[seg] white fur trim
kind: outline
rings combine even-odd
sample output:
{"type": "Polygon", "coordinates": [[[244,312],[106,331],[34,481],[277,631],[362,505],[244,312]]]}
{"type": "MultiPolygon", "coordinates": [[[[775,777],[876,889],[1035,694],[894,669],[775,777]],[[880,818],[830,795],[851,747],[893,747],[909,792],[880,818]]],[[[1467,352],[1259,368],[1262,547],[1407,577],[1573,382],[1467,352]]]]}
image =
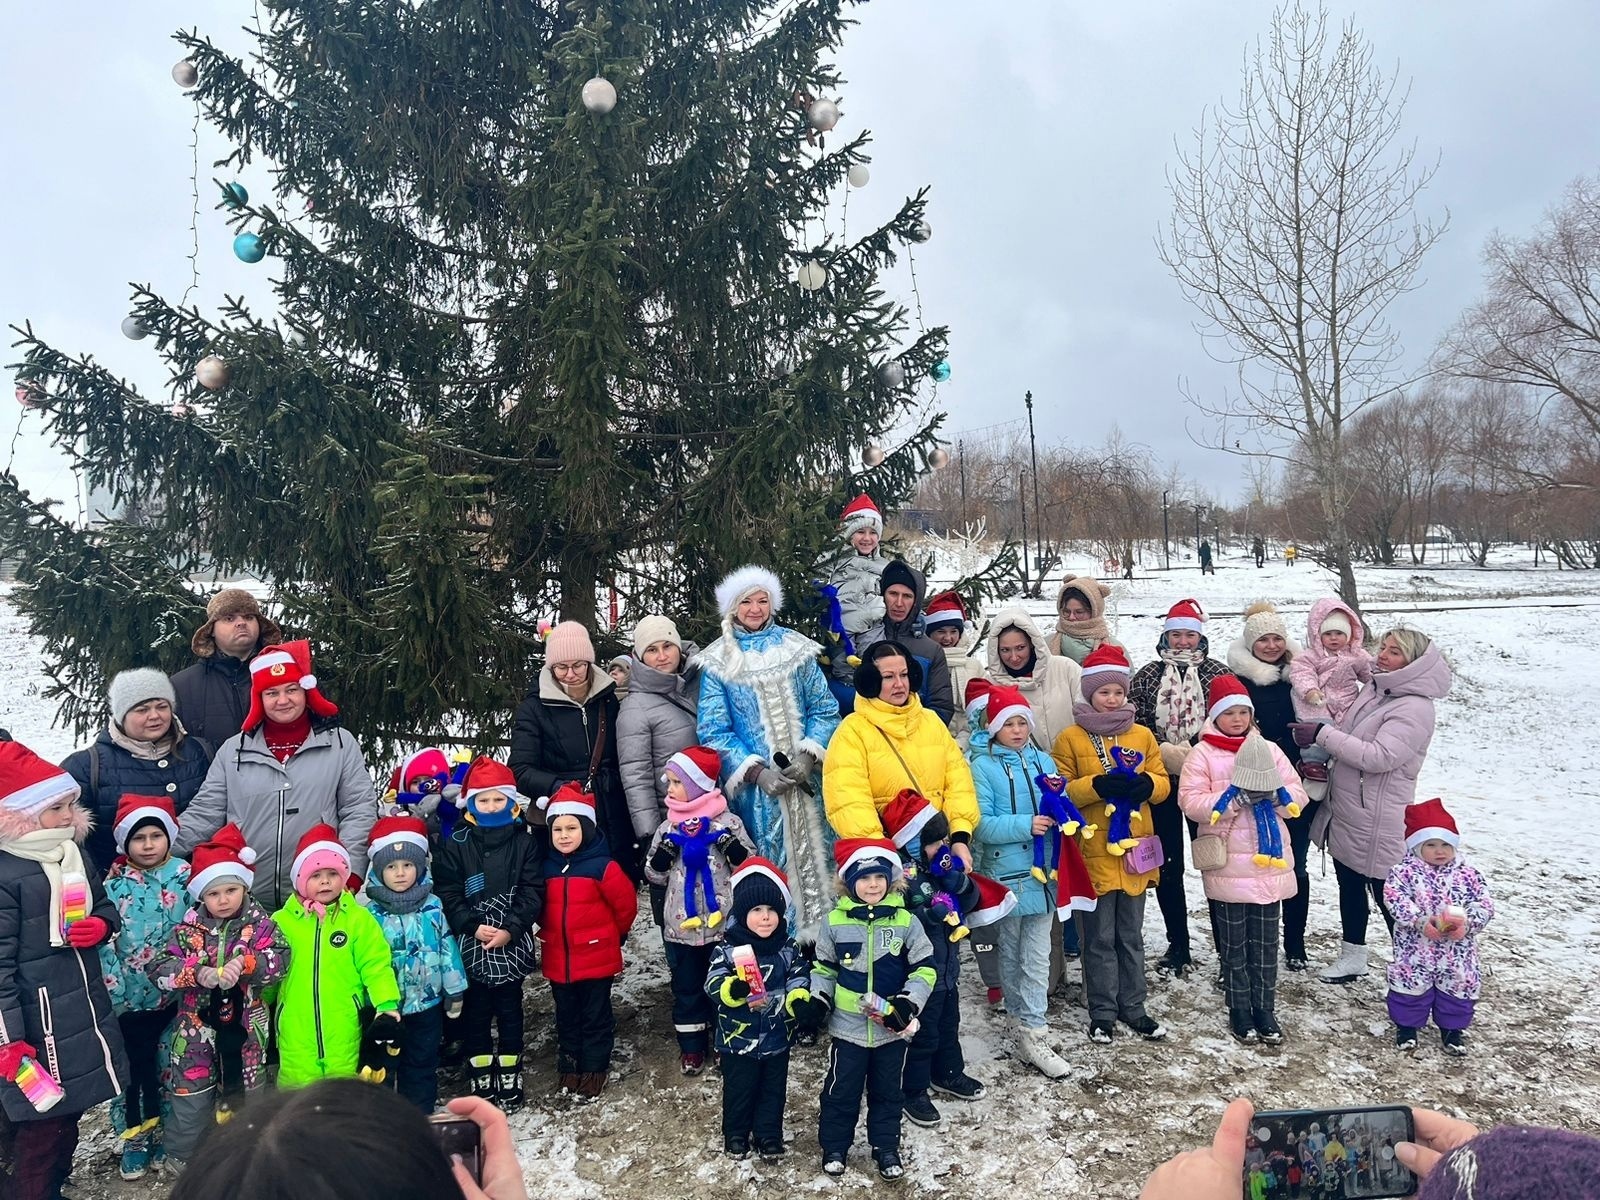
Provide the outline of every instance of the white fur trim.
{"type": "Polygon", "coordinates": [[[1010,914],[1018,905],[1017,896],[1009,889],[1003,889],[997,904],[987,907],[980,907],[964,915],[964,923],[970,928],[977,928],[991,924],[1010,914]]]}
{"type": "Polygon", "coordinates": [[[547,823],[562,815],[569,815],[594,821],[596,820],[596,808],[592,802],[579,800],[563,800],[546,804],[547,823]]]}
{"type": "Polygon", "coordinates": [[[719,612],[726,618],[731,616],[740,600],[754,590],[767,590],[771,603],[771,611],[774,617],[783,609],[784,595],[779,578],[769,569],[754,565],[744,565],[729,573],[715,588],[715,597],[719,612]]]}
{"type": "Polygon", "coordinates": [[[796,746],[797,750],[811,754],[819,765],[823,763],[826,755],[826,749],[815,741],[809,738],[805,738],[796,746]]]}
{"type": "Polygon", "coordinates": [[[1197,632],[1203,632],[1203,622],[1195,618],[1187,617],[1167,617],[1164,623],[1163,630],[1187,630],[1197,632]]]}
{"type": "Polygon", "coordinates": [[[1445,841],[1453,847],[1458,847],[1460,840],[1459,833],[1444,827],[1424,827],[1416,831],[1406,839],[1406,845],[1409,850],[1415,849],[1426,841],[1434,839],[1445,841]]]}
{"type": "Polygon", "coordinates": [[[793,897],[788,883],[773,869],[763,864],[743,866],[735,871],[730,881],[731,886],[736,888],[742,880],[755,875],[760,875],[765,877],[778,887],[784,899],[786,906],[793,907],[793,897]]]}
{"type": "Polygon", "coordinates": [[[315,675],[308,673],[300,677],[300,684],[304,690],[310,691],[316,689],[318,685],[318,681],[315,675]]]}
{"type": "Polygon", "coordinates": [[[881,535],[883,531],[883,524],[880,512],[873,510],[861,510],[850,514],[841,521],[842,536],[847,542],[855,533],[865,530],[870,530],[881,535]]]}
{"type": "Polygon", "coordinates": [[[752,788],[756,785],[753,780],[747,780],[746,776],[753,765],[766,765],[763,759],[758,756],[752,754],[742,761],[729,776],[729,790],[748,787],[752,788]]]}
{"type": "Polygon", "coordinates": [[[1030,731],[1035,728],[1035,718],[1030,705],[1025,704],[1019,705],[1013,704],[1000,709],[988,718],[986,727],[991,734],[998,733],[1008,719],[1019,715],[1027,717],[1030,731]]]}
{"type": "Polygon", "coordinates": [[[891,864],[890,882],[902,878],[902,868],[897,856],[891,854],[880,846],[866,845],[852,852],[838,869],[837,875],[842,881],[851,866],[873,860],[891,864]]]}
{"type": "Polygon", "coordinates": [[[275,666],[294,666],[294,658],[286,652],[278,651],[259,655],[250,662],[251,675],[260,674],[275,666]]]}
{"type": "Polygon", "coordinates": [[[1214,721],[1222,713],[1233,707],[1245,707],[1254,711],[1253,701],[1247,691],[1242,693],[1230,694],[1218,700],[1216,704],[1210,707],[1207,714],[1209,720],[1214,721]]]}
{"type": "Polygon", "coordinates": [[[374,849],[385,846],[391,846],[397,843],[405,843],[420,849],[426,854],[430,850],[427,837],[414,831],[401,831],[386,836],[372,843],[369,848],[374,849]]]}
{"type": "Polygon", "coordinates": [[[1069,898],[1066,903],[1057,905],[1056,912],[1059,921],[1069,920],[1073,912],[1090,912],[1095,911],[1098,901],[1097,897],[1093,898],[1078,896],[1069,898]]]}
{"type": "Polygon", "coordinates": [[[0,806],[30,815],[34,815],[61,798],[77,798],[82,792],[75,779],[65,771],[46,777],[26,786],[7,793],[0,801],[0,806]]]}
{"type": "Polygon", "coordinates": [[[668,765],[682,772],[684,776],[704,793],[716,790],[718,781],[714,778],[709,778],[699,769],[688,755],[680,751],[670,757],[668,765]]]}
{"type": "Polygon", "coordinates": [[[154,806],[144,806],[132,811],[114,826],[113,832],[116,846],[120,848],[124,846],[135,825],[147,818],[153,818],[159,821],[166,831],[170,841],[175,840],[177,836],[177,827],[170,814],[164,809],[154,806]]]}
{"type": "Polygon", "coordinates": [[[931,821],[938,811],[932,804],[925,802],[924,807],[909,821],[894,834],[891,839],[898,848],[904,848],[931,821]]]}
{"type": "Polygon", "coordinates": [[[241,879],[247,891],[253,886],[254,873],[249,867],[234,861],[224,861],[215,863],[192,876],[188,885],[189,894],[197,900],[203,898],[205,891],[220,879],[231,878],[241,879]]]}
{"type": "Polygon", "coordinates": [[[246,845],[239,853],[238,860],[248,866],[253,866],[258,859],[258,853],[252,848],[246,845]]]}
{"type": "Polygon", "coordinates": [[[309,857],[321,851],[333,852],[343,860],[346,875],[351,871],[351,860],[348,852],[338,841],[322,840],[313,843],[295,856],[291,865],[290,878],[291,882],[298,878],[302,866],[309,857]]]}

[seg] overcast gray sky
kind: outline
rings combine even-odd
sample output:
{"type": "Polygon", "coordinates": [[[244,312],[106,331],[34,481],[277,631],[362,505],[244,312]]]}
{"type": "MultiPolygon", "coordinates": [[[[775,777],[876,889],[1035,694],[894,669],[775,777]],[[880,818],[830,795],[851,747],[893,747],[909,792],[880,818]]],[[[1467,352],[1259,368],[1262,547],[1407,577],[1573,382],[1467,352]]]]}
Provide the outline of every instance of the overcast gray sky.
{"type": "MultiPolygon", "coordinates": [[[[1020,414],[1023,391],[1033,389],[1041,439],[1098,443],[1115,423],[1224,497],[1238,490],[1242,466],[1191,441],[1206,425],[1180,398],[1180,379],[1215,396],[1230,376],[1206,358],[1189,310],[1154,252],[1153,239],[1168,210],[1164,171],[1206,105],[1237,94],[1246,47],[1268,27],[1271,0],[1005,0],[877,0],[862,7],[839,62],[845,74],[843,136],[867,126],[875,134],[871,184],[850,196],[850,228],[883,218],[916,185],[931,184],[933,241],[918,250],[917,275],[927,322],[950,324],[952,380],[940,390],[953,435],[1020,414]]],[[[239,52],[254,7],[245,0],[3,3],[5,37],[0,47],[0,150],[8,177],[0,202],[0,320],[30,320],[58,349],[87,352],[156,393],[166,377],[148,343],[129,343],[118,333],[132,279],[176,300],[188,284],[192,104],[170,80],[173,28],[194,26],[239,52]]],[[[1597,169],[1594,130],[1600,126],[1600,5],[1591,0],[1367,0],[1331,8],[1336,20],[1354,14],[1385,62],[1413,82],[1405,129],[1441,166],[1422,210],[1451,214],[1451,229],[1424,264],[1426,283],[1394,311],[1412,362],[1420,361],[1480,286],[1479,248],[1492,229],[1528,230],[1574,177],[1597,169]]],[[[213,309],[227,292],[267,301],[269,262],[253,268],[235,261],[222,217],[212,210],[209,164],[228,148],[201,127],[200,303],[213,309]]],[[[72,479],[45,444],[41,421],[7,400],[0,414],[0,464],[7,460],[19,419],[15,469],[35,494],[70,498],[72,479]]],[[[258,166],[242,177],[254,193],[267,183],[258,166]]],[[[910,300],[904,269],[890,283],[910,300]]]]}

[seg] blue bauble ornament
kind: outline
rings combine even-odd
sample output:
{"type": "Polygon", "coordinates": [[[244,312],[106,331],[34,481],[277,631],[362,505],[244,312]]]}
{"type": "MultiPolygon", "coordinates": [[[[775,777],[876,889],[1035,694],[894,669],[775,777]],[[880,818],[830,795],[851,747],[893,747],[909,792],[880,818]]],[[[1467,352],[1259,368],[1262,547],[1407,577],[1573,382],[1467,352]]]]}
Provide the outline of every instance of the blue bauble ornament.
{"type": "Polygon", "coordinates": [[[935,381],[940,382],[945,382],[949,380],[951,376],[951,368],[948,360],[942,359],[935,363],[932,369],[932,376],[935,381]]]}
{"type": "Polygon", "coordinates": [[[233,247],[235,255],[242,261],[248,263],[258,263],[265,257],[265,249],[261,239],[257,234],[247,232],[239,234],[234,240],[233,247]]]}
{"type": "Polygon", "coordinates": [[[238,209],[248,204],[249,196],[247,189],[241,183],[234,181],[222,185],[222,197],[224,205],[230,209],[238,209]]]}

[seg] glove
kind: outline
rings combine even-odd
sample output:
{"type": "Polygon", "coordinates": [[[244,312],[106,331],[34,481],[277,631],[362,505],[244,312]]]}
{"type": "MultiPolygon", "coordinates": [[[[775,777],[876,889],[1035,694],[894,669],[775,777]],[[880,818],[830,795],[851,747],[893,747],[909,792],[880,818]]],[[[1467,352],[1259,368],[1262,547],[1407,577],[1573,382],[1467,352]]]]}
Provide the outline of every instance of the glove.
{"type": "Polygon", "coordinates": [[[107,921],[99,917],[89,916],[73,922],[66,932],[66,941],[73,947],[79,949],[88,949],[98,946],[110,937],[111,927],[107,921]]]}
{"type": "Polygon", "coordinates": [[[903,1033],[920,1011],[918,1006],[906,995],[902,993],[891,998],[888,1003],[888,1008],[881,1019],[884,1027],[892,1032],[903,1033]]]}
{"type": "Polygon", "coordinates": [[[1108,773],[1092,777],[1091,785],[1099,797],[1104,800],[1125,799],[1129,797],[1131,780],[1128,776],[1118,773],[1108,773]]]}
{"type": "Polygon", "coordinates": [[[229,990],[236,986],[243,971],[243,959],[236,957],[225,964],[218,973],[219,979],[219,986],[225,990],[229,990]]]}
{"type": "Polygon", "coordinates": [[[743,863],[748,856],[748,851],[731,830],[725,830],[715,839],[714,846],[724,857],[731,867],[736,868],[743,863]]]}
{"type": "Polygon", "coordinates": [[[1147,775],[1141,772],[1128,779],[1126,795],[1128,799],[1141,803],[1149,800],[1154,793],[1154,781],[1147,775]]]}
{"type": "Polygon", "coordinates": [[[365,1081],[381,1084],[385,1082],[393,1062],[400,1055],[403,1041],[403,1025],[397,1013],[388,1011],[376,1014],[363,1033],[359,1056],[360,1067],[359,1076],[365,1081]]]}
{"type": "Polygon", "coordinates": [[[809,779],[817,768],[818,761],[811,753],[802,750],[796,752],[788,767],[783,769],[781,773],[794,783],[809,779]]]}
{"type": "Polygon", "coordinates": [[[1292,722],[1288,726],[1296,745],[1301,748],[1307,748],[1316,744],[1317,732],[1321,724],[1320,722],[1292,722]]]}
{"type": "Polygon", "coordinates": [[[221,983],[220,971],[208,964],[200,966],[196,971],[195,976],[197,983],[203,988],[211,989],[219,987],[221,983]]]}
{"type": "Polygon", "coordinates": [[[673,864],[681,854],[681,846],[672,839],[663,838],[650,859],[650,866],[653,871],[659,874],[666,874],[670,871],[673,864]]]}
{"type": "Polygon", "coordinates": [[[729,1000],[735,1003],[744,1003],[750,995],[752,990],[748,982],[740,976],[730,976],[725,982],[722,989],[729,1000]]]}
{"type": "Polygon", "coordinates": [[[762,767],[756,779],[756,784],[759,789],[767,794],[777,796],[785,794],[796,786],[795,781],[777,770],[769,767],[762,767]]]}
{"type": "Polygon", "coordinates": [[[17,1040],[0,1045],[0,1078],[14,1084],[21,1067],[22,1057],[37,1057],[37,1052],[28,1042],[17,1040]]]}
{"type": "Polygon", "coordinates": [[[819,1032],[827,1022],[833,1007],[832,1002],[826,997],[812,995],[795,1000],[792,1007],[797,1026],[800,1030],[814,1033],[819,1032]]]}

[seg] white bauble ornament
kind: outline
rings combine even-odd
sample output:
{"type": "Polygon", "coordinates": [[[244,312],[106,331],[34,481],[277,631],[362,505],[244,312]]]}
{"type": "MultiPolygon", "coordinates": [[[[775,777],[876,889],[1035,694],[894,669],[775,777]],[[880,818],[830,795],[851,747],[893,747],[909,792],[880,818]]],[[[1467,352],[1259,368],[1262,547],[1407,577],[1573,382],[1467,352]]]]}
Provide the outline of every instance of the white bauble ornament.
{"type": "Polygon", "coordinates": [[[865,187],[870,179],[870,170],[863,164],[855,164],[850,167],[847,173],[847,178],[850,186],[857,188],[865,187]]]}
{"type": "Polygon", "coordinates": [[[171,70],[171,76],[174,82],[183,88],[192,88],[198,83],[199,77],[197,66],[192,60],[184,59],[176,63],[171,70]]]}
{"type": "Polygon", "coordinates": [[[225,360],[215,355],[208,355],[200,360],[196,365],[194,373],[195,380],[203,387],[212,391],[217,391],[227,386],[231,378],[231,368],[225,360]]]}
{"type": "Polygon", "coordinates": [[[870,443],[862,450],[862,460],[864,465],[869,468],[878,467],[884,460],[885,456],[884,452],[878,445],[870,443]]]}
{"type": "Polygon", "coordinates": [[[930,468],[937,470],[941,470],[949,465],[951,457],[948,451],[943,447],[937,447],[929,454],[928,461],[930,468]]]}
{"type": "Polygon", "coordinates": [[[587,111],[593,114],[603,115],[612,111],[617,102],[617,92],[615,87],[608,79],[597,76],[588,80],[582,87],[581,96],[582,102],[587,111]]]}
{"type": "Polygon", "coordinates": [[[133,315],[124,318],[121,323],[120,328],[123,335],[130,340],[142,340],[148,336],[149,331],[141,319],[133,315]]]}
{"type": "Polygon", "coordinates": [[[817,262],[809,260],[800,264],[796,272],[796,282],[802,290],[815,291],[823,287],[827,280],[827,272],[824,266],[817,262]]]}
{"type": "Polygon", "coordinates": [[[889,360],[879,368],[879,377],[884,386],[893,389],[901,387],[905,381],[905,370],[902,364],[897,360],[889,360]]]}
{"type": "Polygon", "coordinates": [[[926,222],[919,222],[912,228],[911,235],[912,240],[918,243],[924,243],[930,240],[932,233],[931,226],[926,222]]]}
{"type": "Polygon", "coordinates": [[[830,131],[836,126],[840,118],[840,111],[834,102],[825,98],[819,98],[811,103],[807,110],[808,123],[813,130],[823,133],[830,131]]]}

